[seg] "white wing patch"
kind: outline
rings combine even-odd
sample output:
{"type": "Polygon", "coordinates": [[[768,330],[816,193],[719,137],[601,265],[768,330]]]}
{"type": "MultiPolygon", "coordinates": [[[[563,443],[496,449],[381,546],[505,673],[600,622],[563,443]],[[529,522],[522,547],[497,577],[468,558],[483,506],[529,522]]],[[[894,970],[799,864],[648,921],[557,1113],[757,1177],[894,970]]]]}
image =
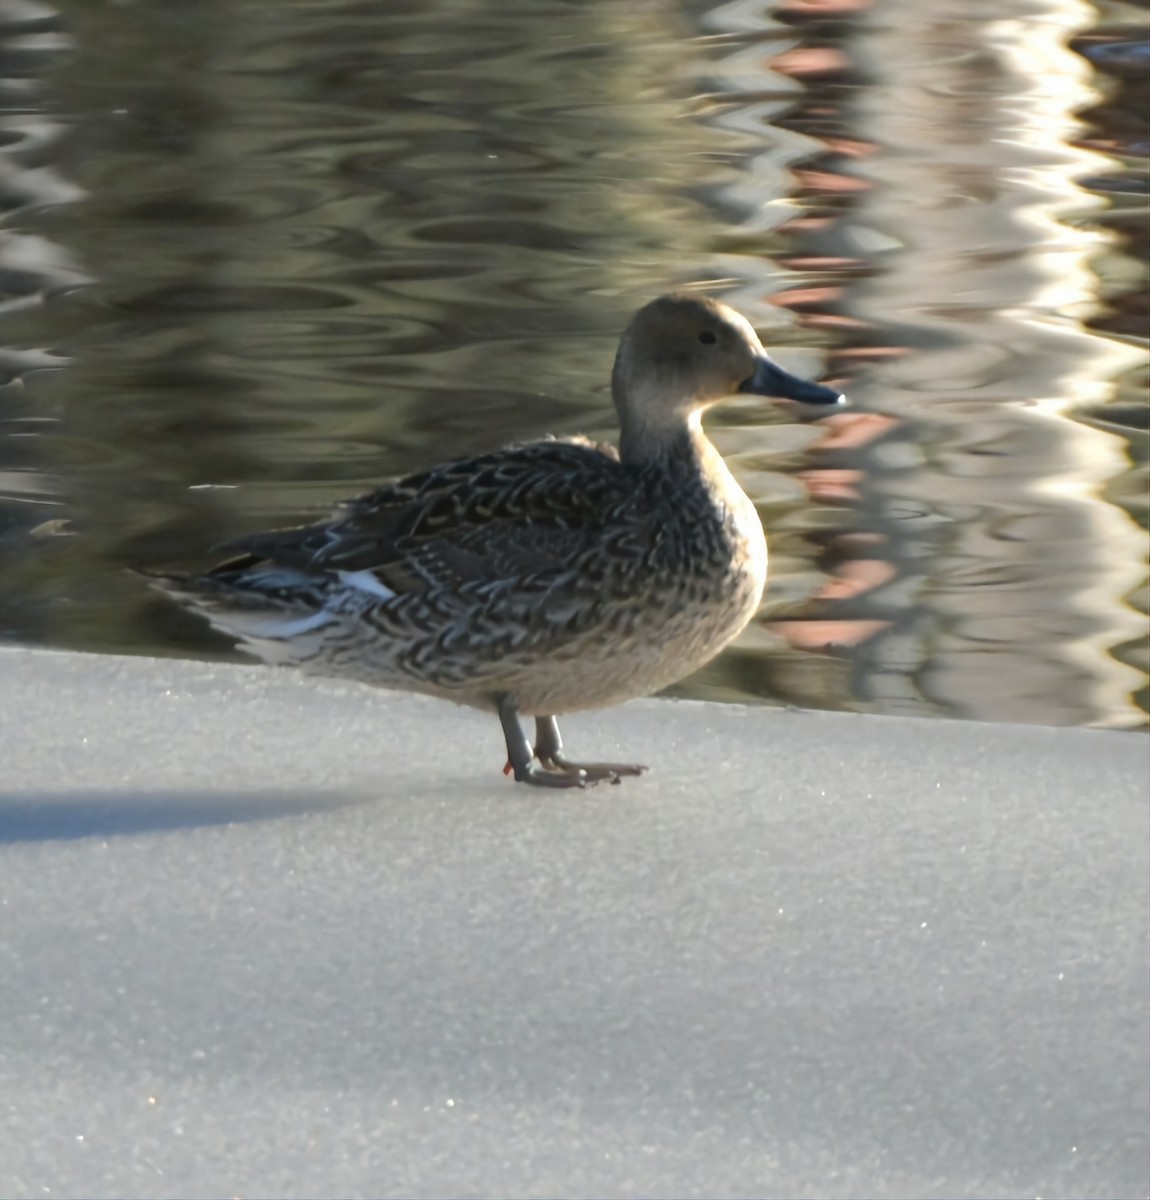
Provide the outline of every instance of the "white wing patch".
{"type": "Polygon", "coordinates": [[[393,598],[396,593],[384,585],[370,570],[365,569],[357,571],[338,571],[338,575],[342,584],[354,590],[369,594],[384,600],[393,598]]]}
{"type": "Polygon", "coordinates": [[[287,639],[309,632],[339,619],[325,608],[321,610],[301,616],[279,614],[272,612],[250,612],[233,610],[222,613],[207,613],[212,625],[224,633],[243,638],[268,639],[287,639]]]}

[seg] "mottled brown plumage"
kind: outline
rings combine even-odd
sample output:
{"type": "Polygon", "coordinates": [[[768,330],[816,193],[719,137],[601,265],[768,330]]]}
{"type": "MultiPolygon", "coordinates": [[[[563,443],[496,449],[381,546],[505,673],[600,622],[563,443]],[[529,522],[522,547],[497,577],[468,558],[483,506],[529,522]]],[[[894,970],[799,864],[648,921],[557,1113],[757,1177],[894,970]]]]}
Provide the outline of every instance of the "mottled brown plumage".
{"type": "Polygon", "coordinates": [[[643,770],[631,764],[572,764],[563,756],[555,715],[610,704],[665,687],[707,662],[746,625],[758,606],[765,580],[766,549],[759,517],[700,428],[702,410],[739,389],[818,403],[837,403],[837,392],[790,377],[769,361],[748,322],[723,304],[695,297],[667,295],[640,310],[623,336],[612,377],[621,426],[620,451],[577,438],[537,442],[443,464],[341,505],[329,522],[253,535],[230,545],[234,556],[200,577],[163,577],[157,583],[265,660],[391,688],[417,691],[498,712],[517,780],[545,786],[576,786],[643,770]],[[536,715],[536,746],[532,748],[519,727],[518,713],[536,715]]]}

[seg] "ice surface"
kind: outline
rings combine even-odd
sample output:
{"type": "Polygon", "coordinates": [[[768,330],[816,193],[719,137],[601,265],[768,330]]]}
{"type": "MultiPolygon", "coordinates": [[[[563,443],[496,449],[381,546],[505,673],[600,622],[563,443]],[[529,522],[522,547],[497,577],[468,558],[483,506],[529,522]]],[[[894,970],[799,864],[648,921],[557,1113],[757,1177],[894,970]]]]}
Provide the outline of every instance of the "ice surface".
{"type": "Polygon", "coordinates": [[[539,793],[505,780],[498,721],[478,713],[267,669],[0,649],[0,1192],[3,1196],[1147,1196],[1150,1184],[1147,756],[1141,735],[829,715],[651,701],[563,722],[572,754],[651,762],[649,776],[581,793],[539,793]]]}

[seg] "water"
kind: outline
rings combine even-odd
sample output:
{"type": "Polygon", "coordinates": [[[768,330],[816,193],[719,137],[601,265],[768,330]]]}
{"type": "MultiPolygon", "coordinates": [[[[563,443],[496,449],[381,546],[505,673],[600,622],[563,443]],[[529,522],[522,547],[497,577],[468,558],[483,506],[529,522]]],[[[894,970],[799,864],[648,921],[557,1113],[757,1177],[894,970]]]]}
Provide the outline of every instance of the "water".
{"type": "Polygon", "coordinates": [[[1146,318],[1146,13],[1128,5],[1056,1],[938,0],[620,4],[613,0],[420,0],[100,5],[0,0],[0,337],[0,637],[18,642],[120,652],[227,656],[228,644],[149,594],[124,566],[205,563],[211,544],[265,526],[307,519],[391,473],[548,432],[613,435],[607,380],[617,334],[635,306],[673,285],[705,286],[746,312],[786,367],[843,384],[855,407],[818,425],[795,425],[753,397],[713,416],[708,427],[765,516],[773,570],[761,620],[680,694],[904,714],[1129,727],[1146,723],[1146,318]]]}

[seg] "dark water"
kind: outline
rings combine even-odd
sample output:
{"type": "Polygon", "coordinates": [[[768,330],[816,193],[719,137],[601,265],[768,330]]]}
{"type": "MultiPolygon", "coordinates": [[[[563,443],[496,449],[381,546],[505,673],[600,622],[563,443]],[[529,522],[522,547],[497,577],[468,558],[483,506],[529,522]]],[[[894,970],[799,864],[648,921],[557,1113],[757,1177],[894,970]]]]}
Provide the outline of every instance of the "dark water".
{"type": "Polygon", "coordinates": [[[1147,159],[1146,10],[1065,0],[826,0],[624,3],[613,0],[240,0],[118,5],[0,0],[0,638],[121,653],[228,654],[227,644],[151,596],[123,567],[204,561],[210,544],[258,527],[302,519],[394,472],[547,432],[613,433],[607,379],[617,333],[635,306],[673,285],[706,286],[744,310],[786,367],[843,382],[855,408],[818,425],[797,426],[751,397],[714,416],[709,427],[768,524],[773,572],[761,620],[681,693],[895,713],[1127,727],[1144,724],[1146,695],[1147,159]]]}

